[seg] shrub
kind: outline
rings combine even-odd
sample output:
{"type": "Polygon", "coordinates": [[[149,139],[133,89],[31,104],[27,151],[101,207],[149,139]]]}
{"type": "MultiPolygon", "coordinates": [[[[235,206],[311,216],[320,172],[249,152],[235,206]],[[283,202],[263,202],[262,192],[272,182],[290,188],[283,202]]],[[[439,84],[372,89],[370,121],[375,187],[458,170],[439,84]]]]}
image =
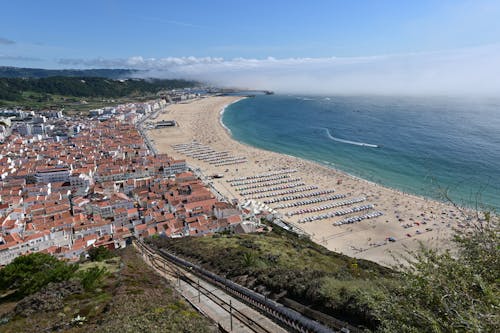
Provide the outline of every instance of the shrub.
{"type": "Polygon", "coordinates": [[[241,262],[242,266],[247,268],[250,267],[255,266],[257,262],[257,259],[255,254],[251,252],[245,252],[243,255],[241,262]]]}
{"type": "Polygon", "coordinates": [[[386,302],[380,303],[381,307],[380,311],[382,322],[381,330],[385,332],[495,332],[500,326],[500,268],[499,264],[500,248],[498,224],[484,221],[473,226],[467,233],[457,234],[455,241],[458,246],[458,251],[452,255],[450,252],[443,253],[423,247],[417,252],[411,253],[410,264],[401,274],[401,285],[390,294],[386,302]]]}
{"type": "Polygon", "coordinates": [[[16,290],[17,296],[23,296],[31,294],[38,291],[51,282],[61,282],[70,279],[78,268],[78,265],[65,263],[50,255],[41,253],[35,253],[18,257],[14,261],[7,265],[4,269],[0,270],[0,290],[16,290]]]}
{"type": "Polygon", "coordinates": [[[114,257],[114,255],[112,251],[105,247],[94,247],[90,249],[89,248],[88,253],[89,257],[91,261],[103,261],[110,258],[114,257]]]}
{"type": "Polygon", "coordinates": [[[91,267],[79,272],[77,275],[86,291],[92,291],[96,289],[100,284],[108,273],[107,269],[104,267],[101,268],[97,267],[91,267]]]}

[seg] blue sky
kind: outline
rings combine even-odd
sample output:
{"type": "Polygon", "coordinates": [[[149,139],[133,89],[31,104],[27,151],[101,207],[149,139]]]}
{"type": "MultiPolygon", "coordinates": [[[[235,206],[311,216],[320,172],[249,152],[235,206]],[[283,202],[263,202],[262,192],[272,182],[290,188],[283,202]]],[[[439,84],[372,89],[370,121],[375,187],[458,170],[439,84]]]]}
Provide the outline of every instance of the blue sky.
{"type": "MultiPolygon", "coordinates": [[[[441,59],[445,53],[454,58],[463,51],[470,57],[471,50],[484,56],[484,50],[489,50],[487,58],[493,58],[500,41],[500,1],[483,0],[353,1],[344,0],[318,1],[221,1],[119,1],[115,0],[85,1],[44,1],[2,0],[0,18],[0,65],[50,68],[132,67],[196,76],[193,64],[219,65],[223,62],[229,64],[226,68],[259,66],[271,56],[275,64],[287,59],[324,59],[339,58],[344,60],[374,57],[395,57],[413,67],[414,54],[438,54],[441,59]]],[[[381,65],[377,62],[367,69],[372,70],[381,65]]],[[[416,67],[427,61],[419,58],[416,67]]],[[[353,69],[342,67],[341,71],[353,69]]]]}

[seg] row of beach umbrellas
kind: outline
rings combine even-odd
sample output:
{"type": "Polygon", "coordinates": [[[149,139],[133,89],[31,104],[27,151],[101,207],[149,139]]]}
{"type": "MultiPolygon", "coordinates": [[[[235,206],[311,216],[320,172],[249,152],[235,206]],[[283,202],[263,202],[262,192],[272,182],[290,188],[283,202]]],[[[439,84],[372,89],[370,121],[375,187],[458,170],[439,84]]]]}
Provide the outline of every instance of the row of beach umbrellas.
{"type": "Polygon", "coordinates": [[[228,151],[217,151],[210,147],[195,141],[192,142],[172,145],[175,151],[182,153],[187,156],[209,163],[216,166],[222,166],[243,163],[247,162],[247,158],[245,157],[231,155],[228,151]]]}
{"type": "Polygon", "coordinates": [[[326,219],[331,218],[338,216],[341,216],[357,212],[373,209],[375,207],[371,204],[368,205],[358,206],[347,209],[331,212],[313,216],[304,218],[299,220],[298,222],[301,223],[310,222],[318,220],[326,219]]]}
{"type": "Polygon", "coordinates": [[[247,160],[246,157],[242,157],[230,156],[232,157],[227,157],[222,159],[214,160],[209,161],[210,164],[216,164],[214,165],[225,163],[238,162],[247,160]]]}
{"type": "Polygon", "coordinates": [[[274,191],[288,189],[299,187],[305,185],[305,183],[303,182],[299,182],[295,183],[291,183],[283,184],[278,186],[270,187],[263,187],[258,189],[246,191],[241,192],[240,194],[244,196],[249,195],[274,191]]]}
{"type": "Polygon", "coordinates": [[[290,216],[306,214],[316,212],[330,209],[353,204],[361,202],[366,200],[366,198],[362,197],[358,198],[355,198],[348,200],[332,203],[314,207],[306,208],[299,210],[288,212],[286,215],[290,216]]]}
{"type": "Polygon", "coordinates": [[[299,201],[288,203],[283,203],[278,205],[273,208],[275,209],[281,209],[294,207],[308,205],[310,204],[322,202],[335,200],[343,198],[347,197],[346,196],[345,194],[337,194],[333,195],[324,197],[317,197],[301,201],[299,201]]]}
{"type": "Polygon", "coordinates": [[[297,170],[295,169],[282,169],[284,170],[280,170],[266,173],[249,176],[235,178],[226,180],[229,183],[243,181],[254,179],[266,178],[277,175],[297,172],[297,170]]]}
{"type": "Polygon", "coordinates": [[[289,194],[294,194],[296,193],[309,191],[317,189],[318,187],[314,185],[309,185],[311,186],[307,186],[298,188],[294,188],[287,190],[279,192],[273,192],[260,194],[252,197],[253,199],[257,199],[273,197],[281,196],[289,194]]]}
{"type": "Polygon", "coordinates": [[[225,152],[224,153],[220,153],[207,155],[203,156],[192,156],[192,157],[200,159],[207,162],[215,161],[229,156],[229,153],[225,152]]]}
{"type": "Polygon", "coordinates": [[[238,182],[234,182],[230,183],[232,187],[233,186],[237,186],[248,185],[256,184],[273,181],[274,180],[282,180],[288,178],[290,178],[290,175],[277,175],[275,176],[270,176],[266,178],[263,178],[246,180],[238,182]]]}
{"type": "Polygon", "coordinates": [[[336,190],[332,189],[328,189],[330,190],[323,190],[307,193],[302,193],[290,196],[281,197],[268,199],[263,202],[266,204],[274,203],[278,202],[285,201],[290,201],[299,199],[310,198],[323,195],[329,194],[334,192],[336,190]]]}
{"type": "Polygon", "coordinates": [[[350,224],[361,221],[367,219],[375,218],[383,215],[384,214],[380,211],[376,211],[376,212],[366,214],[359,216],[355,216],[347,218],[337,222],[333,223],[334,226],[338,226],[346,224],[350,224]]]}
{"type": "Polygon", "coordinates": [[[277,185],[291,183],[297,182],[301,180],[301,178],[284,178],[286,179],[277,180],[264,183],[259,183],[246,186],[238,188],[235,190],[242,191],[258,188],[262,188],[277,185]]]}

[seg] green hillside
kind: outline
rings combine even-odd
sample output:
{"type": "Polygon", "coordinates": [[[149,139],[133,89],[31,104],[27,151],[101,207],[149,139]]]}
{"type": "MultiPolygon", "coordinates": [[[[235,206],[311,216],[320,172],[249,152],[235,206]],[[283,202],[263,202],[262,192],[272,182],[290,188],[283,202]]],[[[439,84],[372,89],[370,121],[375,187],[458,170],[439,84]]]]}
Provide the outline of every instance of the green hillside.
{"type": "Polygon", "coordinates": [[[129,78],[134,74],[140,73],[140,70],[126,69],[88,69],[84,70],[74,69],[64,69],[60,70],[52,69],[25,68],[4,66],[0,66],[0,78],[43,78],[55,76],[68,77],[99,77],[117,79],[129,78]]]}
{"type": "Polygon", "coordinates": [[[309,309],[318,311],[363,327],[374,329],[378,324],[375,303],[384,297],[384,292],[394,284],[394,273],[389,269],[372,262],[364,260],[357,260],[331,251],[305,238],[300,238],[290,233],[275,228],[273,232],[262,234],[228,235],[219,235],[211,237],[192,237],[177,239],[152,239],[154,246],[167,249],[201,265],[206,268],[279,301],[293,307],[297,306],[294,302],[301,303],[295,308],[299,310],[303,306],[309,309]]]}
{"type": "Polygon", "coordinates": [[[113,80],[104,78],[90,77],[50,77],[48,78],[33,79],[7,78],[0,78],[0,99],[11,101],[21,101],[27,97],[22,94],[26,92],[31,92],[43,94],[52,94],[68,96],[85,97],[120,97],[129,96],[134,94],[153,93],[166,89],[170,89],[192,87],[196,85],[196,82],[183,80],[161,80],[157,79],[151,80],[136,79],[118,80],[113,80]]]}
{"type": "Polygon", "coordinates": [[[58,77],[37,78],[0,78],[0,107],[20,107],[37,109],[42,108],[66,108],[72,110],[88,110],[94,108],[127,102],[132,98],[136,100],[141,98],[154,96],[158,91],[194,87],[198,85],[196,81],[152,79],[148,80],[136,79],[116,80],[98,77],[58,77]]]}

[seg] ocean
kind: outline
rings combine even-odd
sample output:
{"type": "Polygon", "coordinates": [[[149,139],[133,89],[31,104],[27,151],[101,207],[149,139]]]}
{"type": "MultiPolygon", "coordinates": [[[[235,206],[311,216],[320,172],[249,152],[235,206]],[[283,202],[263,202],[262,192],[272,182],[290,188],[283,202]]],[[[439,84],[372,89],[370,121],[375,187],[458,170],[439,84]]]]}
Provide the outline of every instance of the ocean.
{"type": "Polygon", "coordinates": [[[222,120],[236,140],[259,148],[291,155],[320,163],[346,172],[358,177],[406,192],[445,201],[447,196],[461,206],[500,210],[500,100],[433,97],[403,97],[256,95],[228,106],[222,120]]]}

